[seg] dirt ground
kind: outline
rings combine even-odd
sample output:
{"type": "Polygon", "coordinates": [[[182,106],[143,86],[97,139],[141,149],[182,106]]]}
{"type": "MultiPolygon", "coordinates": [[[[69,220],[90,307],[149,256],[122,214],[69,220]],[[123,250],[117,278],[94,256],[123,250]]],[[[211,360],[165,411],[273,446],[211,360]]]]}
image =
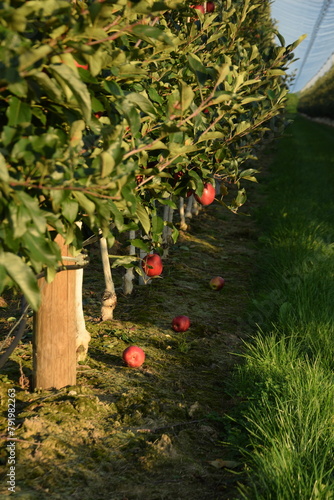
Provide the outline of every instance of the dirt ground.
{"type": "MultiPolygon", "coordinates": [[[[78,365],[77,385],[59,390],[31,392],[28,386],[32,368],[32,317],[22,341],[0,373],[0,390],[2,403],[1,430],[1,498],[12,495],[7,489],[8,460],[6,416],[8,389],[14,388],[16,392],[15,472],[16,478],[16,491],[13,497],[22,499],[139,500],[229,500],[240,498],[237,484],[247,481],[246,468],[236,448],[240,441],[241,430],[233,418],[242,403],[236,394],[231,393],[229,382],[233,368],[239,363],[243,340],[249,334],[251,327],[246,320],[250,299],[258,233],[253,216],[234,215],[215,202],[191,220],[189,229],[181,233],[178,241],[164,261],[163,277],[155,279],[147,286],[136,285],[131,297],[124,296],[121,289],[122,269],[114,271],[118,297],[114,321],[99,322],[100,300],[103,289],[103,277],[98,251],[93,247],[90,251],[90,262],[84,276],[84,309],[87,328],[92,336],[88,356],[84,364],[78,365]],[[140,346],[146,353],[146,363],[139,369],[127,368],[122,361],[122,352],[131,343],[140,346]],[[171,328],[172,317],[181,314],[190,316],[192,324],[186,333],[175,333],[171,328]],[[219,292],[208,287],[212,276],[224,276],[225,286],[219,292]]],[[[0,339],[4,338],[15,318],[19,318],[19,297],[3,294],[0,311],[0,339]]],[[[240,211],[252,215],[258,203],[250,201],[240,211]]],[[[249,184],[251,201],[258,187],[249,184]]]]}

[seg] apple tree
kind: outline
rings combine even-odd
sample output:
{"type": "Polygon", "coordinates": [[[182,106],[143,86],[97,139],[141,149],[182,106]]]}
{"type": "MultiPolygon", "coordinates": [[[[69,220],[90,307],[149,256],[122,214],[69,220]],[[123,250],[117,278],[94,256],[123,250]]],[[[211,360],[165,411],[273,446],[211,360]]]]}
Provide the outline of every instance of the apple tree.
{"type": "MultiPolygon", "coordinates": [[[[227,207],[236,212],[246,199],[244,181],[255,181],[256,170],[243,167],[271,126],[276,127],[286,99],[286,69],[295,45],[285,47],[270,18],[270,1],[226,0],[217,1],[213,12],[203,13],[186,2],[171,0],[157,2],[153,0],[129,1],[3,0],[0,4],[0,215],[0,293],[7,287],[18,287],[34,310],[38,311],[42,303],[38,279],[42,275],[50,284],[65,264],[82,266],[81,254],[83,242],[80,224],[85,223],[94,233],[103,237],[111,248],[116,234],[132,231],[129,242],[135,248],[147,252],[153,249],[160,251],[165,223],[162,214],[163,207],[177,208],[176,200],[190,190],[201,196],[205,182],[220,181],[222,199],[231,185],[236,192],[227,207]],[[68,248],[66,258],[61,256],[59,239],[68,248]]],[[[138,254],[116,257],[113,266],[135,267],[139,273],[138,254]]],[[[168,222],[174,242],[179,232],[172,222],[168,222]]]]}

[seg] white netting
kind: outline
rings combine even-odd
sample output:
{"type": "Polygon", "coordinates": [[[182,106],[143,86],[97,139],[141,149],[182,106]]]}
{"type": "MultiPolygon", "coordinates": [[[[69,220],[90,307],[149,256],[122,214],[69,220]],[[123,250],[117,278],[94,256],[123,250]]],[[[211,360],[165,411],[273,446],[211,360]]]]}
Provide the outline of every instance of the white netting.
{"type": "Polygon", "coordinates": [[[273,0],[271,7],[272,14],[272,18],[277,21],[277,25],[279,32],[284,36],[287,45],[291,43],[305,33],[309,36],[296,48],[294,54],[298,60],[291,64],[289,68],[289,74],[296,73],[295,81],[291,88],[294,91],[299,91],[315,81],[316,79],[327,71],[331,64],[332,56],[334,52],[334,4],[333,0],[273,0]]]}

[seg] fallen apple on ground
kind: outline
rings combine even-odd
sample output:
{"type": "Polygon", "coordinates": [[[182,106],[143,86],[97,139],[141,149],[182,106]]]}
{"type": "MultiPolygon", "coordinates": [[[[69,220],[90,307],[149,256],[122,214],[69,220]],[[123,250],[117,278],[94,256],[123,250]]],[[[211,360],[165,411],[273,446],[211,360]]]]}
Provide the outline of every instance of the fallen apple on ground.
{"type": "Polygon", "coordinates": [[[179,332],[185,332],[189,328],[191,323],[189,317],[184,315],[179,315],[181,316],[174,317],[172,321],[172,327],[174,331],[179,332]]]}
{"type": "Polygon", "coordinates": [[[211,288],[214,290],[218,291],[219,290],[225,285],[225,281],[223,277],[218,276],[212,278],[209,283],[211,288]]]}
{"type": "Polygon", "coordinates": [[[157,276],[161,274],[163,270],[163,266],[161,258],[158,254],[153,253],[151,254],[147,254],[144,258],[142,262],[142,267],[146,275],[150,277],[155,276],[157,276]]]}
{"type": "Polygon", "coordinates": [[[145,360],[145,353],[140,347],[136,346],[133,345],[126,348],[123,352],[122,356],[123,360],[126,364],[128,366],[132,368],[137,368],[141,366],[144,362],[145,360]]]}
{"type": "Polygon", "coordinates": [[[210,183],[205,183],[204,186],[203,191],[201,196],[195,195],[196,200],[201,204],[205,206],[209,205],[210,204],[214,201],[215,197],[215,187],[210,183]]]}

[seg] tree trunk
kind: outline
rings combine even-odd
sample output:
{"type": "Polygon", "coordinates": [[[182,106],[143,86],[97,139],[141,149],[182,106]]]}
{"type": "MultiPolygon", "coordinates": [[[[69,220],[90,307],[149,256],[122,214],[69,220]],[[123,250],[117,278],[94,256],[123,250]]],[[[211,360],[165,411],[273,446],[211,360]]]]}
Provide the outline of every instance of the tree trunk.
{"type": "MultiPolygon", "coordinates": [[[[129,295],[132,293],[133,289],[134,272],[133,268],[128,268],[130,269],[127,269],[123,277],[123,292],[125,295],[129,295]]],[[[129,250],[129,255],[136,255],[135,247],[132,245],[130,245],[129,250]]],[[[135,239],[136,233],[135,235],[135,230],[130,230],[129,233],[129,238],[130,240],[135,239]]]]}
{"type": "MultiPolygon", "coordinates": [[[[52,283],[47,283],[43,277],[38,281],[42,296],[41,307],[34,316],[33,359],[33,389],[47,389],[54,388],[59,389],[66,386],[76,384],[76,325],[75,302],[75,289],[76,271],[64,271],[57,273],[52,283]]],[[[69,256],[68,246],[64,244],[64,240],[59,234],[55,240],[60,246],[62,256],[69,256]]],[[[67,264],[66,259],[63,259],[63,264],[67,264]]]]}
{"type": "Polygon", "coordinates": [[[169,251],[169,247],[172,241],[171,234],[172,236],[172,229],[168,224],[172,224],[173,220],[174,210],[173,208],[167,205],[164,207],[164,211],[163,218],[166,223],[168,223],[164,226],[162,238],[163,240],[163,258],[167,258],[169,251]]]}
{"type": "Polygon", "coordinates": [[[196,199],[194,197],[193,201],[192,212],[193,215],[198,216],[198,215],[200,211],[202,206],[198,203],[196,199]]]}
{"type": "Polygon", "coordinates": [[[75,296],[75,302],[76,334],[76,356],[77,362],[84,361],[87,355],[88,349],[88,345],[91,338],[90,333],[86,329],[83,308],[82,299],[83,274],[84,270],[80,269],[75,272],[76,281],[75,296]]]}
{"type": "Polygon", "coordinates": [[[187,228],[188,227],[186,222],[185,215],[185,205],[184,198],[182,197],[180,197],[179,202],[179,206],[180,224],[180,229],[185,231],[187,228]]]}
{"type": "Polygon", "coordinates": [[[192,218],[192,210],[194,198],[194,197],[193,193],[188,199],[188,201],[186,206],[186,210],[185,217],[188,218],[192,218]]]}
{"type": "Polygon", "coordinates": [[[105,284],[105,290],[102,297],[101,317],[102,321],[113,320],[113,311],[116,306],[117,302],[117,298],[111,272],[110,263],[108,252],[107,239],[101,236],[100,243],[100,248],[104,274],[105,284]]]}
{"type": "MultiPolygon", "coordinates": [[[[141,276],[139,276],[139,285],[147,285],[147,284],[149,281],[145,274],[145,277],[141,276]]],[[[148,253],[141,249],[140,249],[139,253],[140,259],[143,259],[147,254],[148,253]]]]}

